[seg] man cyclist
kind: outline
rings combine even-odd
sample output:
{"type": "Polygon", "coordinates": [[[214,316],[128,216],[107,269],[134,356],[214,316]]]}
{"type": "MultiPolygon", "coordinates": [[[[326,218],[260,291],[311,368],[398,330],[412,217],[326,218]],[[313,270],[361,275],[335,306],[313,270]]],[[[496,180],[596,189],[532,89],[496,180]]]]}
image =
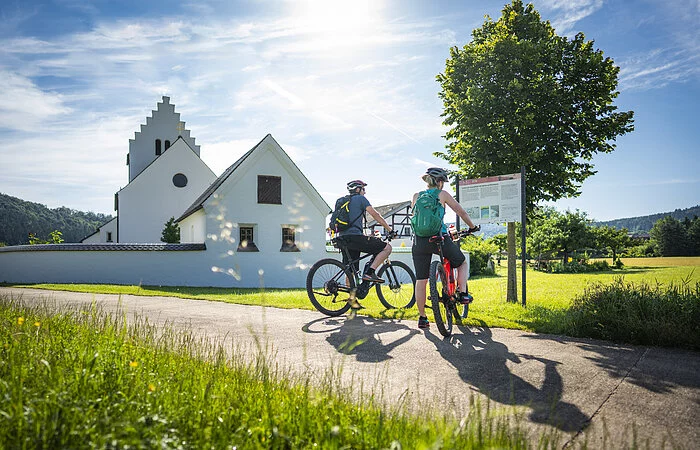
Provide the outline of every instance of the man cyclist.
{"type": "MultiPolygon", "coordinates": [[[[353,180],[347,183],[347,190],[352,195],[349,205],[350,226],[345,230],[338,233],[343,245],[347,248],[352,260],[358,259],[361,252],[374,254],[374,256],[370,265],[363,274],[362,279],[369,282],[380,283],[384,281],[376,275],[376,270],[388,257],[392,251],[391,245],[376,237],[364,235],[364,223],[365,213],[369,213],[377,222],[385,228],[390,235],[394,235],[394,231],[380,214],[372,207],[365,194],[367,184],[360,180],[353,180]]],[[[343,251],[343,263],[348,264],[345,253],[343,251]]],[[[355,262],[354,272],[359,271],[355,262]]],[[[353,307],[358,307],[354,301],[353,307]]]]}
{"type": "MultiPolygon", "coordinates": [[[[440,234],[448,235],[443,243],[443,255],[447,257],[453,267],[457,267],[458,273],[457,283],[461,302],[466,304],[473,300],[467,291],[468,266],[465,256],[449,236],[444,221],[445,205],[449,206],[472,230],[477,229],[467,213],[451,194],[443,190],[444,185],[448,180],[448,174],[443,168],[428,168],[422,179],[427,183],[427,190],[437,190],[443,222],[440,234]]],[[[419,313],[418,328],[429,328],[429,323],[425,312],[426,292],[432,255],[440,253],[437,244],[430,242],[430,237],[423,237],[415,236],[412,248],[412,256],[417,280],[415,288],[416,303],[419,313]]],[[[412,204],[413,208],[420,193],[418,192],[413,195],[412,204]]]]}

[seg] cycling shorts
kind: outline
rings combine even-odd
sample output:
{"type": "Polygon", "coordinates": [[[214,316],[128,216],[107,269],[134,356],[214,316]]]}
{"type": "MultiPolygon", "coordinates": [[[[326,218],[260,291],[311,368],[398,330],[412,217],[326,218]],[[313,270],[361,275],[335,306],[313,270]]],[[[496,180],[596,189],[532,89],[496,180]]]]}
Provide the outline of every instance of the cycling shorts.
{"type": "MultiPolygon", "coordinates": [[[[386,247],[387,243],[383,241],[379,238],[361,235],[345,235],[338,238],[340,244],[346,247],[352,260],[356,260],[360,257],[360,253],[369,253],[375,255],[381,252],[386,247]]],[[[348,264],[347,258],[345,252],[341,252],[343,255],[343,263],[348,264]]],[[[355,263],[354,271],[358,272],[358,268],[355,263]]]]}
{"type": "MultiPolygon", "coordinates": [[[[430,266],[433,254],[439,254],[439,249],[437,243],[431,243],[428,237],[422,237],[414,236],[414,240],[412,248],[412,256],[417,280],[429,279],[430,266]]],[[[465,262],[466,258],[456,243],[446,234],[443,243],[443,254],[450,262],[453,267],[459,267],[465,262]]]]}

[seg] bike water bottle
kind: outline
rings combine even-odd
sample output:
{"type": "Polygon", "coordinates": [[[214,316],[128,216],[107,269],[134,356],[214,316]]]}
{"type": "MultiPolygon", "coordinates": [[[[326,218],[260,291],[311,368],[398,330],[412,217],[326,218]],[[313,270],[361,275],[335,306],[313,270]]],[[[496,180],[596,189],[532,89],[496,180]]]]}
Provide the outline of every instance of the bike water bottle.
{"type": "Polygon", "coordinates": [[[455,239],[457,235],[457,231],[454,224],[450,224],[448,230],[448,232],[452,240],[456,240],[455,239]]]}

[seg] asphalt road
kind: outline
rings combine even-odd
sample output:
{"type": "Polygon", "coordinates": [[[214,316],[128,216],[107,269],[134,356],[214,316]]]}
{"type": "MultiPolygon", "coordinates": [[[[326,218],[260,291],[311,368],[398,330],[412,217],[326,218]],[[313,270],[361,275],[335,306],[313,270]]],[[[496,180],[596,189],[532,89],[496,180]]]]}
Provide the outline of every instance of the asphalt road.
{"type": "Polygon", "coordinates": [[[608,342],[485,327],[460,327],[450,339],[442,339],[433,324],[428,331],[419,330],[414,321],[367,318],[362,316],[329,318],[313,311],[291,310],[162,297],[116,296],[0,287],[0,299],[18,299],[26,303],[44,303],[55,309],[96,303],[109,312],[126,310],[129,317],[139,316],[157,324],[167,324],[177,330],[190,330],[197,335],[238,348],[255,349],[256,341],[272,348],[277,361],[289,370],[320,380],[332,372],[339,373],[343,383],[381,396],[385,402],[403,404],[420,411],[433,406],[462,417],[468,411],[471,398],[478,397],[493,408],[521,415],[533,433],[538,434],[545,430],[557,430],[562,448],[587,443],[588,448],[618,448],[632,446],[634,432],[639,447],[700,449],[700,353],[675,349],[612,344],[608,342]]]}

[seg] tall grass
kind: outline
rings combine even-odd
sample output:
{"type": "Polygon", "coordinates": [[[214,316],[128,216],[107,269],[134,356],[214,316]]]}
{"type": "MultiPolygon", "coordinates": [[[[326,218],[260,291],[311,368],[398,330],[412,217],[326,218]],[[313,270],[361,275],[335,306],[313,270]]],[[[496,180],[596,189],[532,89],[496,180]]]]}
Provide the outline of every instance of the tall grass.
{"type": "Polygon", "coordinates": [[[547,448],[556,446],[557,437],[548,433],[532,443],[516,419],[491,414],[488,407],[473,403],[468,416],[459,421],[427,407],[417,416],[402,408],[382,405],[379,393],[356,391],[341,385],[337,372],[329,372],[320,385],[314,385],[309,377],[295,376],[272,362],[270,351],[261,344],[251,358],[243,356],[241,349],[230,349],[184,334],[153,327],[141,318],[128,325],[123,317],[112,317],[96,309],[52,314],[40,307],[27,307],[2,297],[0,301],[0,448],[330,448],[547,448]]]}
{"type": "Polygon", "coordinates": [[[688,280],[667,285],[627,282],[621,277],[610,284],[597,284],[588,288],[579,296],[575,298],[565,317],[564,328],[567,334],[574,336],[589,337],[636,344],[683,347],[700,351],[700,282],[692,283],[688,280]]]}

